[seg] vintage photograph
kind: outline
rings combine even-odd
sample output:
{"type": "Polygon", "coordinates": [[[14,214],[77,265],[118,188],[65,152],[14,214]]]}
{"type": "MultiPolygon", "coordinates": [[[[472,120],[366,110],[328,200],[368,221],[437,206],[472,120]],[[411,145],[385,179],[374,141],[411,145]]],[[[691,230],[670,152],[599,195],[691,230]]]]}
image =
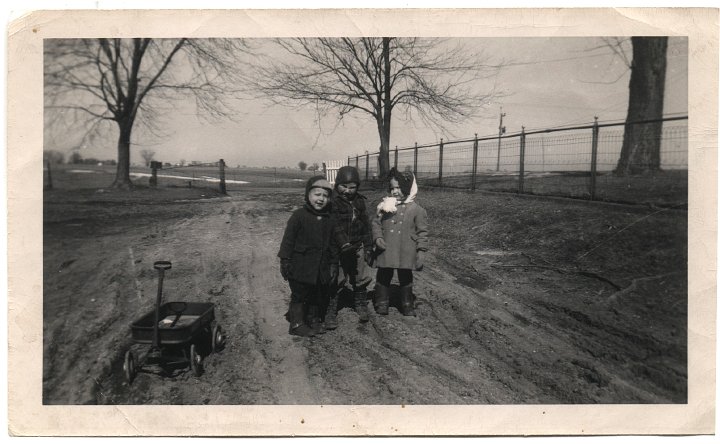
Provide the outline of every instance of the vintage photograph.
{"type": "MultiPolygon", "coordinates": [[[[157,36],[115,36],[51,35],[42,38],[42,160],[41,235],[42,406],[530,406],[659,405],[684,407],[692,400],[689,378],[689,213],[692,176],[689,38],[676,32],[571,36],[430,36],[403,32],[364,36],[157,36]]],[[[414,434],[395,422],[383,434],[414,434]]]]}
{"type": "Polygon", "coordinates": [[[687,38],[651,37],[444,39],[416,38],[178,39],[51,39],[44,41],[44,156],[43,402],[49,404],[381,404],[684,403],[687,399],[687,38]]]}

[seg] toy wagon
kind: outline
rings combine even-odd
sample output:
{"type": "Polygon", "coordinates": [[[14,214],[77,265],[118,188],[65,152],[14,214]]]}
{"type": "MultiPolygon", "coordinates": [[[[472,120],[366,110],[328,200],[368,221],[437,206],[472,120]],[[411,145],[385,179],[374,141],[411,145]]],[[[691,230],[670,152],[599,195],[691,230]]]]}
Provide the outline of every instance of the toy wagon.
{"type": "Polygon", "coordinates": [[[154,268],[159,272],[159,281],[155,309],[131,324],[132,342],[139,344],[151,344],[149,350],[138,357],[132,350],[128,350],[125,355],[123,369],[126,381],[130,384],[143,366],[156,366],[166,371],[189,366],[194,375],[198,376],[202,375],[202,356],[223,349],[225,337],[220,326],[215,322],[214,304],[194,302],[172,302],[162,303],[162,285],[165,271],[171,269],[171,263],[167,261],[154,262],[154,268]]]}

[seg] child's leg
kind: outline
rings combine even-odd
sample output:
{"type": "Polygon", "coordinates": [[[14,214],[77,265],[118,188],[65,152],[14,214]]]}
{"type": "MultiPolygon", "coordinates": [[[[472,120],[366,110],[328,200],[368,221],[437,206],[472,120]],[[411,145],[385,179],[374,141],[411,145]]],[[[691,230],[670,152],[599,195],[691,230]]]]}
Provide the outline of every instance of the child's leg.
{"type": "Polygon", "coordinates": [[[404,316],[416,316],[414,308],[414,297],[412,288],[413,278],[412,270],[408,269],[398,269],[398,277],[400,285],[400,291],[401,311],[404,316]]]}
{"type": "Polygon", "coordinates": [[[288,312],[286,316],[290,324],[289,330],[289,334],[294,335],[307,337],[315,335],[310,327],[305,324],[306,304],[312,290],[312,286],[298,282],[294,280],[289,280],[289,284],[291,289],[291,299],[288,312]]]}
{"type": "Polygon", "coordinates": [[[378,268],[376,276],[375,297],[375,310],[377,314],[383,315],[387,315],[389,310],[390,290],[390,282],[391,282],[394,270],[391,268],[378,268]]]}
{"type": "Polygon", "coordinates": [[[320,284],[313,287],[313,292],[308,304],[308,318],[307,322],[313,330],[315,334],[324,334],[326,330],[322,322],[322,317],[324,314],[328,304],[327,298],[329,285],[325,284],[320,284]]]}
{"type": "Polygon", "coordinates": [[[356,255],[356,269],[357,271],[356,284],[358,287],[367,289],[372,281],[372,270],[371,266],[366,263],[365,258],[365,250],[364,246],[357,250],[356,255]]]}
{"type": "Polygon", "coordinates": [[[367,305],[367,292],[366,288],[361,286],[358,280],[359,264],[363,256],[356,253],[358,252],[351,252],[343,256],[342,263],[343,269],[348,276],[350,285],[352,289],[353,295],[354,306],[360,322],[364,323],[369,321],[367,305]]]}

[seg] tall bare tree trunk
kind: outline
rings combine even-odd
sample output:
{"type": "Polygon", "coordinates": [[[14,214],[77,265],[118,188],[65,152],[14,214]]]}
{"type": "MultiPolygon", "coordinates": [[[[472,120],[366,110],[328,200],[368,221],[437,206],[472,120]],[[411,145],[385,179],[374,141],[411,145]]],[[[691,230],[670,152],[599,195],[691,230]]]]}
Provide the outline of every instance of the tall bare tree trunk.
{"type": "Polygon", "coordinates": [[[636,121],[662,119],[663,114],[664,92],[666,68],[667,37],[632,37],[633,57],[629,90],[629,104],[621,155],[614,174],[621,176],[647,173],[660,170],[660,151],[662,131],[662,122],[639,124],[631,124],[636,121]]]}
{"type": "Polygon", "coordinates": [[[379,177],[385,178],[389,170],[389,158],[390,136],[392,106],[391,97],[391,89],[392,85],[391,80],[390,51],[389,44],[391,39],[385,36],[382,41],[383,49],[383,93],[382,104],[379,108],[379,114],[377,118],[379,134],[381,142],[379,157],[379,168],[380,166],[379,177]]]}
{"type": "Polygon", "coordinates": [[[118,159],[115,180],[112,185],[112,188],[127,189],[131,189],[133,185],[130,179],[129,171],[130,161],[130,139],[133,123],[124,121],[122,122],[118,122],[120,133],[117,146],[118,154],[118,159]]]}

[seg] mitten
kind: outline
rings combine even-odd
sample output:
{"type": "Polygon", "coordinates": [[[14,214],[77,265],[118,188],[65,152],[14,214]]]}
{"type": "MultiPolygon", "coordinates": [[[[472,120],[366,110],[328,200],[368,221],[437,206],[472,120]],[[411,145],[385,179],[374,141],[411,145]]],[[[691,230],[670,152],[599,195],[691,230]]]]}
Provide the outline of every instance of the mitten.
{"type": "Polygon", "coordinates": [[[383,238],[377,238],[375,242],[375,243],[377,247],[380,251],[384,251],[387,247],[385,242],[383,238]]]}
{"type": "Polygon", "coordinates": [[[289,259],[281,259],[280,270],[281,268],[281,274],[284,280],[286,281],[291,278],[292,273],[292,269],[291,260],[289,259]]]}
{"type": "Polygon", "coordinates": [[[364,255],[364,259],[367,264],[371,266],[374,260],[373,253],[371,249],[366,249],[364,255]]]}
{"type": "Polygon", "coordinates": [[[338,278],[339,272],[339,267],[337,263],[335,263],[330,265],[330,280],[331,284],[335,284],[338,278]]]}
{"type": "Polygon", "coordinates": [[[422,270],[424,266],[425,256],[425,252],[423,251],[417,251],[416,258],[415,270],[417,271],[421,271],[422,270]]]}

